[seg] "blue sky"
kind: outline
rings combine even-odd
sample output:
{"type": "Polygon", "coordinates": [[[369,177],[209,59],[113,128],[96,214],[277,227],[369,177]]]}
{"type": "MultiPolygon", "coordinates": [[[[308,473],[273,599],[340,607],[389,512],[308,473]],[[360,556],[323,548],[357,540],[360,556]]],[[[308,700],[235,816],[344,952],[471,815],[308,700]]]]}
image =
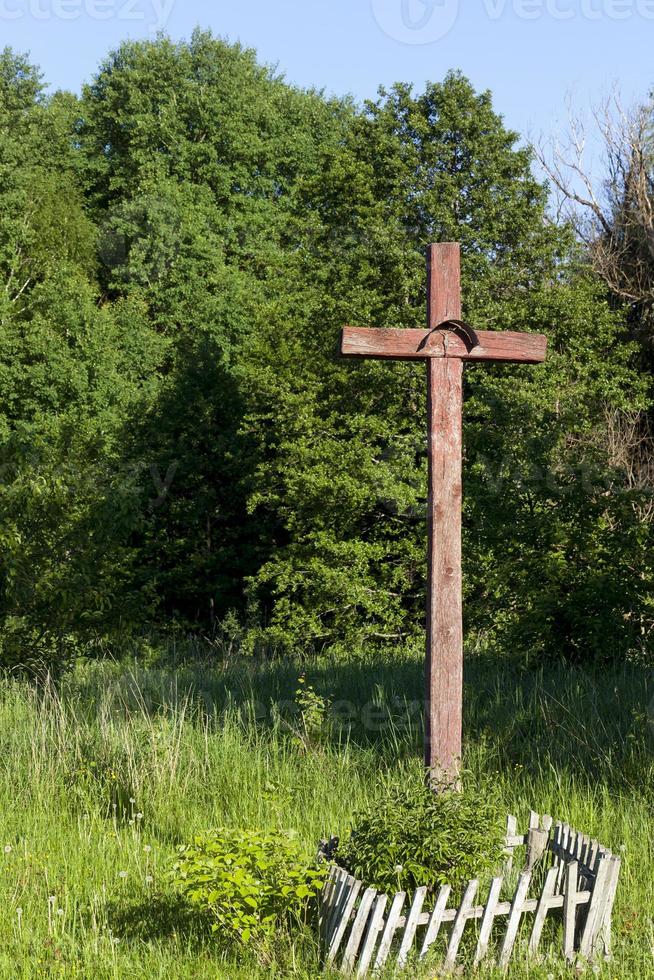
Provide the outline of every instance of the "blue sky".
{"type": "Polygon", "coordinates": [[[160,27],[177,39],[188,36],[196,24],[257,49],[261,60],[277,64],[290,81],[364,98],[374,96],[378,85],[406,79],[421,86],[426,79],[439,80],[449,68],[461,68],[478,88],[490,88],[506,123],[533,138],[556,131],[566,119],[566,94],[582,109],[618,83],[627,101],[647,95],[654,83],[654,0],[213,0],[0,0],[0,42],[22,51],[29,50],[52,86],[78,90],[82,82],[90,78],[104,54],[126,37],[149,37],[160,27]]]}

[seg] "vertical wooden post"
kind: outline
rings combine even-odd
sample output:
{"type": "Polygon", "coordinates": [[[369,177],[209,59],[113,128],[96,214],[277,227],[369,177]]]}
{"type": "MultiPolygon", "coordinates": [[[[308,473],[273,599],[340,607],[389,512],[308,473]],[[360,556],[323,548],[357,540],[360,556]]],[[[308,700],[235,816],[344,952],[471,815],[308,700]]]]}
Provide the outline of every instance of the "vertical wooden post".
{"type": "MultiPolygon", "coordinates": [[[[428,449],[429,471],[428,498],[428,564],[425,729],[425,762],[431,784],[458,783],[462,746],[463,636],[462,619],[461,530],[462,471],[462,362],[460,358],[432,357],[427,360],[428,382],[428,449]]],[[[445,320],[461,318],[460,265],[460,249],[457,243],[430,245],[427,254],[428,289],[427,328],[432,330],[445,320]]]]}

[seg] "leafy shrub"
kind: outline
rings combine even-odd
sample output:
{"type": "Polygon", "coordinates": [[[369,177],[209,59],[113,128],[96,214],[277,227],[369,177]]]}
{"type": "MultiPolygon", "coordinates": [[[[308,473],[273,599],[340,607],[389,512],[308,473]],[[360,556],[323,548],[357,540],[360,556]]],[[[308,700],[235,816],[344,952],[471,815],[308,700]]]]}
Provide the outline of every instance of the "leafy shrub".
{"type": "Polygon", "coordinates": [[[325,870],[307,866],[299,844],[291,834],[280,832],[261,832],[238,830],[219,830],[195,837],[193,843],[181,847],[173,871],[173,880],[187,900],[201,911],[209,914],[213,920],[213,929],[242,943],[252,945],[261,958],[266,958],[273,936],[290,921],[300,921],[305,918],[310,902],[320,890],[324,881],[325,870]]]}
{"type": "Polygon", "coordinates": [[[501,862],[504,839],[504,829],[501,808],[492,791],[480,794],[469,791],[460,793],[450,790],[434,793],[425,786],[421,779],[413,777],[401,786],[392,786],[355,815],[350,838],[338,849],[337,862],[359,879],[389,893],[405,889],[411,895],[418,886],[428,886],[430,890],[448,883],[455,889],[471,878],[492,872],[501,862]]]}
{"type": "Polygon", "coordinates": [[[298,687],[295,693],[295,705],[299,712],[298,724],[293,728],[296,745],[305,752],[320,748],[329,737],[329,710],[331,703],[328,699],[318,694],[312,686],[307,683],[305,675],[301,675],[298,680],[298,687]]]}

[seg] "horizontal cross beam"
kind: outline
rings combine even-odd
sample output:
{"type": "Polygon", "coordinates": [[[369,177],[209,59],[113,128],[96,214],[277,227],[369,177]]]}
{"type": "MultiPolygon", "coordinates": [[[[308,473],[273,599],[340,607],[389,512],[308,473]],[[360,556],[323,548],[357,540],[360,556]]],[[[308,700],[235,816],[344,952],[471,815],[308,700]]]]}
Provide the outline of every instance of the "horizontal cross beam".
{"type": "Polygon", "coordinates": [[[474,344],[463,332],[447,328],[430,330],[403,328],[361,328],[349,326],[343,329],[341,340],[341,353],[346,356],[415,360],[431,358],[458,358],[465,361],[509,361],[527,363],[541,363],[546,359],[547,339],[544,335],[521,332],[487,331],[475,331],[474,336],[478,343],[474,344]]]}

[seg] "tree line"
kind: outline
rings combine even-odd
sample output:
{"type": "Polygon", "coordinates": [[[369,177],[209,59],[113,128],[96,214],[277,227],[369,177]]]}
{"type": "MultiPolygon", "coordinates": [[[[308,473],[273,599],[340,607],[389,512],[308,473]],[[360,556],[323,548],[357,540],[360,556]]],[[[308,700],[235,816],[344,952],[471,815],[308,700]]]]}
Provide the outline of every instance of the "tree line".
{"type": "MultiPolygon", "coordinates": [[[[128,42],[109,55],[80,95],[46,92],[38,68],[10,49],[0,56],[0,658],[5,666],[60,665],[72,654],[97,652],[151,631],[232,632],[249,651],[346,654],[418,644],[424,628],[426,448],[424,371],[412,364],[341,363],[336,352],[341,325],[417,326],[425,322],[424,248],[430,241],[461,241],[465,316],[475,327],[543,331],[551,344],[548,363],[535,369],[466,369],[464,549],[466,628],[470,643],[532,658],[553,656],[583,660],[646,656],[652,624],[652,485],[647,423],[651,392],[650,315],[654,261],[646,232],[633,219],[634,180],[616,188],[589,240],[572,220],[552,220],[550,184],[535,177],[533,153],[504,124],[488,92],[478,92],[457,72],[418,91],[399,83],[365,104],[294,87],[244,49],[197,30],[189,41],[128,42]],[[598,256],[615,255],[617,239],[629,262],[647,266],[647,296],[632,300],[604,273],[598,256]]],[[[640,168],[651,193],[651,154],[640,168]]]]}

